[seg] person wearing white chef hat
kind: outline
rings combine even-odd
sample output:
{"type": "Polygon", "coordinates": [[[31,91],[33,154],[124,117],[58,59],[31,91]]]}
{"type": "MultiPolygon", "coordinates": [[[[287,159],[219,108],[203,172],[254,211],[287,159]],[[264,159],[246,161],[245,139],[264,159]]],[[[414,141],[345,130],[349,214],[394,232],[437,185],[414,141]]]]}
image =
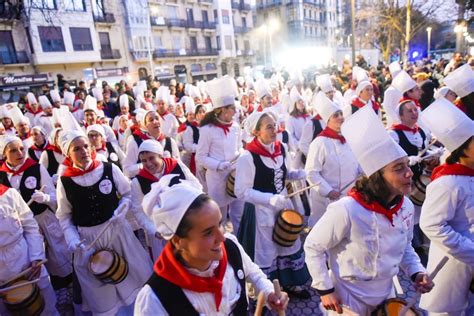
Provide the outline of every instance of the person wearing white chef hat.
{"type": "Polygon", "coordinates": [[[458,95],[459,99],[455,104],[459,108],[465,113],[474,121],[474,72],[469,64],[465,64],[452,72],[444,79],[444,84],[448,87],[458,95]]]}
{"type": "Polygon", "coordinates": [[[395,61],[389,64],[389,69],[392,80],[390,85],[384,92],[384,96],[382,106],[386,114],[386,125],[391,126],[399,121],[398,115],[396,113],[396,108],[399,103],[399,100],[403,97],[403,93],[400,91],[392,84],[394,79],[402,70],[399,61],[395,61]]]}
{"type": "Polygon", "coordinates": [[[84,121],[82,122],[83,126],[84,132],[86,132],[88,126],[96,124],[99,124],[103,126],[106,137],[106,140],[110,142],[117,142],[115,134],[110,126],[110,125],[101,123],[100,117],[104,117],[104,112],[98,109],[97,99],[89,95],[85,99],[83,110],[84,116],[84,121]]]}
{"type": "Polygon", "coordinates": [[[54,125],[52,114],[53,107],[46,95],[43,95],[38,98],[40,104],[43,111],[37,118],[36,116],[36,122],[37,123],[32,126],[41,126],[47,134],[48,136],[52,129],[53,129],[54,125]]]}
{"type": "Polygon", "coordinates": [[[437,89],[435,89],[434,98],[436,100],[443,98],[447,99],[449,101],[454,104],[457,98],[457,94],[447,86],[445,86],[437,89]]]}
{"type": "Polygon", "coordinates": [[[116,164],[120,169],[125,157],[125,155],[117,143],[110,142],[106,140],[105,129],[104,131],[103,125],[98,124],[94,124],[87,127],[86,131],[91,145],[95,148],[96,154],[103,158],[99,160],[105,161],[116,164]]]}
{"type": "Polygon", "coordinates": [[[421,103],[420,105],[419,100],[422,95],[422,91],[418,85],[415,80],[413,80],[407,72],[402,70],[392,81],[392,86],[396,88],[400,92],[404,95],[402,97],[398,102],[409,100],[413,101],[418,108],[421,108],[421,103]]]}
{"type": "Polygon", "coordinates": [[[50,96],[53,103],[53,107],[58,108],[60,107],[62,102],[61,97],[58,90],[50,90],[50,96]]]}
{"type": "Polygon", "coordinates": [[[160,86],[156,93],[156,106],[157,112],[160,116],[162,123],[162,130],[165,135],[169,137],[175,138],[177,134],[178,126],[179,128],[179,123],[175,116],[169,110],[170,100],[174,100],[174,95],[171,95],[169,88],[164,86],[160,86]]]}
{"type": "Polygon", "coordinates": [[[416,289],[422,293],[430,291],[433,285],[412,246],[414,208],[410,200],[404,196],[410,194],[412,173],[408,165],[407,154],[388,134],[372,108],[366,107],[359,110],[343,123],[341,131],[365,173],[365,177],[356,181],[355,188],[349,191],[349,195],[329,205],[326,212],[311,230],[305,242],[306,261],[313,280],[312,285],[321,296],[321,304],[326,313],[331,315],[343,312],[343,306],[360,315],[369,315],[384,301],[393,296],[393,277],[397,275],[400,268],[414,280],[416,289]]]}
{"type": "Polygon", "coordinates": [[[420,119],[429,127],[433,134],[446,148],[450,153],[444,164],[432,171],[432,182],[427,186],[426,197],[421,210],[420,227],[431,241],[427,266],[428,270],[433,270],[443,256],[449,256],[449,260],[439,272],[436,278],[436,286],[433,291],[421,297],[420,306],[428,311],[428,315],[467,315],[470,293],[469,289],[472,285],[474,260],[474,209],[473,187],[474,181],[474,122],[451,103],[447,100],[439,99],[426,108],[421,114],[420,119]]]}
{"type": "Polygon", "coordinates": [[[27,97],[28,102],[25,106],[25,117],[27,117],[32,125],[37,125],[37,119],[43,114],[43,110],[42,107],[35,96],[32,92],[29,92],[26,97],[27,97]]]}
{"type": "MultiPolygon", "coordinates": [[[[357,111],[365,106],[370,106],[381,119],[380,104],[374,100],[374,91],[372,83],[368,80],[364,80],[359,82],[358,82],[356,90],[356,98],[352,99],[351,106],[351,111],[349,115],[353,114],[357,111]]],[[[347,113],[347,108],[346,111],[347,113]]]]}
{"type": "Polygon", "coordinates": [[[68,160],[67,168],[59,179],[57,185],[58,207],[56,214],[64,234],[68,247],[74,254],[73,261],[74,269],[82,291],[82,309],[91,311],[95,315],[110,315],[122,312],[130,313],[138,291],[151,273],[151,262],[146,252],[133,232],[125,217],[130,206],[130,183],[117,166],[107,162],[101,162],[94,159],[94,154],[86,135],[81,130],[70,130],[60,134],[61,147],[68,160]],[[95,256],[98,251],[109,251],[111,255],[117,255],[124,259],[129,271],[120,283],[106,283],[98,279],[91,271],[99,271],[101,261],[95,256]]]}
{"type": "Polygon", "coordinates": [[[169,182],[173,180],[174,175],[168,175],[152,186],[152,191],[145,198],[143,205],[148,216],[153,219],[158,233],[167,240],[165,248],[155,263],[152,276],[138,294],[135,306],[135,315],[192,315],[196,314],[211,315],[245,315],[248,308],[246,282],[251,283],[257,291],[263,293],[268,306],[275,311],[285,311],[289,297],[283,292],[277,296],[273,291],[273,285],[252,261],[239,244],[233,235],[223,233],[221,229],[222,215],[218,205],[207,195],[203,193],[201,187],[183,181],[169,188],[169,182]]]}
{"type": "Polygon", "coordinates": [[[24,146],[26,149],[32,146],[33,142],[30,136],[30,131],[31,125],[30,121],[21,111],[17,106],[13,106],[9,111],[9,115],[17,132],[18,137],[23,141],[24,146]]]}

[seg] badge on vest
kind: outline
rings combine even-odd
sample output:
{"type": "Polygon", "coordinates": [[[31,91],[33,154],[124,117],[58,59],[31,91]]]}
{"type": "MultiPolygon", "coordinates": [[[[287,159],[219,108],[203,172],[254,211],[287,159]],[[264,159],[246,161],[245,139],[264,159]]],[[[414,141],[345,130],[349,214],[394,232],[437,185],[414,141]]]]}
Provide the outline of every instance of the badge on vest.
{"type": "Polygon", "coordinates": [[[240,280],[244,279],[244,273],[240,268],[237,272],[237,275],[240,280]]]}
{"type": "Polygon", "coordinates": [[[103,194],[107,195],[111,193],[112,191],[112,182],[108,179],[103,179],[99,184],[99,191],[103,194]]]}
{"type": "Polygon", "coordinates": [[[26,178],[25,182],[25,186],[26,188],[31,190],[36,188],[37,184],[37,180],[34,176],[30,176],[26,178]]]}
{"type": "Polygon", "coordinates": [[[115,153],[110,153],[109,158],[111,161],[115,162],[119,161],[117,160],[119,159],[117,154],[115,153]]]}

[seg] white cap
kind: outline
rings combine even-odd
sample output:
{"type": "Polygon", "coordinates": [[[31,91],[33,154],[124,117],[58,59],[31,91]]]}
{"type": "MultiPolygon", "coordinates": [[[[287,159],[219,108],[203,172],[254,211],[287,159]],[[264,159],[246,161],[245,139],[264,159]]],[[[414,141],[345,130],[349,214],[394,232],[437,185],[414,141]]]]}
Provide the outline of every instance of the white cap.
{"type": "Polygon", "coordinates": [[[195,113],[195,107],[196,109],[195,103],[192,97],[187,97],[185,103],[184,102],[185,112],[188,113],[195,113]]]}
{"type": "Polygon", "coordinates": [[[202,189],[197,183],[185,180],[181,180],[181,182],[170,187],[169,186],[172,179],[179,175],[174,174],[170,174],[162,177],[158,182],[152,184],[150,192],[144,197],[142,205],[145,212],[153,221],[156,227],[158,232],[164,239],[169,240],[174,236],[178,227],[189,208],[191,204],[195,201],[197,197],[203,194],[202,189]]]}
{"type": "MultiPolygon", "coordinates": [[[[122,94],[119,98],[119,105],[120,107],[124,107],[129,108],[129,97],[126,93],[122,94]]],[[[143,96],[142,97],[143,99],[143,96]]]]}
{"type": "Polygon", "coordinates": [[[249,137],[253,137],[253,132],[256,128],[258,122],[264,114],[266,114],[273,118],[277,123],[277,118],[275,114],[271,111],[264,112],[260,112],[254,111],[253,113],[248,116],[245,120],[244,124],[244,128],[246,132],[249,137]]]}
{"type": "Polygon", "coordinates": [[[392,86],[396,88],[398,90],[403,94],[417,86],[417,84],[415,80],[413,80],[407,72],[402,70],[399,73],[392,81],[392,86]]]}
{"type": "Polygon", "coordinates": [[[169,102],[170,92],[169,88],[165,86],[160,86],[158,90],[156,92],[155,96],[158,102],[159,101],[164,101],[162,102],[168,103],[169,102]]]}
{"type": "Polygon", "coordinates": [[[352,78],[356,80],[359,83],[363,81],[368,81],[369,79],[367,73],[367,71],[360,67],[356,66],[354,66],[352,70],[352,78]]]}
{"type": "Polygon", "coordinates": [[[255,88],[258,100],[259,99],[260,99],[266,96],[266,95],[271,96],[272,96],[271,90],[269,85],[267,81],[263,78],[260,78],[255,84],[255,88]]]}
{"type": "Polygon", "coordinates": [[[295,108],[295,104],[300,100],[304,100],[300,93],[298,91],[295,85],[291,89],[289,96],[290,98],[290,103],[288,108],[288,112],[291,113],[295,108]]]}
{"type": "Polygon", "coordinates": [[[138,150],[138,154],[142,153],[143,152],[149,152],[157,154],[161,156],[162,156],[164,151],[163,147],[158,141],[151,139],[147,140],[146,140],[141,143],[138,150]]]}
{"type": "Polygon", "coordinates": [[[33,104],[38,104],[38,102],[34,94],[30,92],[26,94],[28,95],[27,96],[28,102],[30,105],[33,104]]]}
{"type": "Polygon", "coordinates": [[[137,87],[140,87],[141,88],[143,92],[147,90],[147,84],[146,80],[141,80],[137,82],[137,87]]]}
{"type": "Polygon", "coordinates": [[[36,130],[37,130],[42,134],[44,135],[42,136],[47,136],[46,133],[46,132],[42,126],[37,125],[33,127],[32,126],[31,131],[36,130]]]}
{"type": "MultiPolygon", "coordinates": [[[[56,145],[54,142],[56,137],[56,134],[62,131],[62,128],[60,127],[55,127],[50,133],[50,134],[48,138],[48,142],[52,145],[56,145]]],[[[57,145],[60,146],[60,140],[58,137],[58,143],[57,145]]]]}
{"type": "Polygon", "coordinates": [[[7,134],[5,135],[0,136],[0,157],[4,158],[3,157],[3,154],[7,145],[12,142],[17,141],[22,142],[21,139],[16,136],[15,136],[7,134]]]}
{"type": "Polygon", "coordinates": [[[437,100],[421,112],[420,118],[421,122],[427,126],[435,137],[451,152],[452,152],[461,146],[467,140],[474,135],[474,121],[472,120],[452,103],[445,99],[442,98],[437,100]]]}
{"type": "Polygon", "coordinates": [[[234,79],[227,75],[218,79],[214,79],[208,82],[206,86],[209,95],[212,101],[213,110],[214,109],[234,104],[234,100],[238,94],[237,91],[237,85],[234,79]]]}
{"type": "Polygon", "coordinates": [[[396,77],[402,69],[400,63],[397,61],[393,61],[395,62],[390,63],[388,67],[389,67],[389,70],[392,76],[392,78],[396,77]]]}
{"type": "Polygon", "coordinates": [[[194,86],[190,86],[188,90],[188,95],[192,98],[201,98],[201,94],[198,87],[194,86]]]}
{"type": "Polygon", "coordinates": [[[30,122],[28,118],[24,116],[20,109],[16,106],[13,106],[9,111],[9,116],[12,120],[12,121],[15,126],[20,123],[26,123],[30,124],[30,122]]]}
{"type": "Polygon", "coordinates": [[[59,92],[56,90],[51,90],[50,93],[51,98],[53,102],[61,102],[61,98],[59,92]]]}
{"type": "Polygon", "coordinates": [[[156,112],[153,110],[146,110],[142,108],[140,108],[135,110],[136,118],[136,119],[140,124],[144,126],[145,124],[145,119],[147,114],[151,112],[156,112]]]}
{"type": "Polygon", "coordinates": [[[436,100],[442,98],[444,98],[446,95],[450,90],[448,87],[445,86],[438,89],[435,89],[434,95],[434,99],[436,100]]]}
{"type": "Polygon", "coordinates": [[[356,88],[356,95],[359,96],[363,89],[364,89],[369,86],[373,86],[372,85],[369,81],[362,81],[360,82],[359,82],[356,88]]]}
{"type": "Polygon", "coordinates": [[[104,97],[103,99],[103,93],[102,88],[98,87],[96,87],[92,89],[92,93],[95,99],[99,102],[99,101],[103,101],[104,97]]]}
{"type": "Polygon", "coordinates": [[[48,96],[42,95],[38,97],[39,105],[40,103],[41,108],[45,109],[46,108],[51,108],[52,106],[52,105],[47,97],[48,96]]]}
{"type": "Polygon", "coordinates": [[[105,131],[102,125],[98,124],[95,124],[88,126],[86,130],[87,135],[92,131],[94,131],[100,134],[105,141],[106,138],[105,131]]]}
{"type": "Polygon", "coordinates": [[[323,118],[324,122],[328,122],[332,115],[338,111],[342,110],[341,109],[336,103],[332,101],[326,96],[324,92],[320,91],[316,97],[315,108],[319,115],[323,118]]]}
{"type": "Polygon", "coordinates": [[[89,95],[87,95],[85,100],[84,103],[83,110],[86,111],[91,110],[95,112],[96,113],[98,113],[97,104],[97,99],[89,95]]]}
{"type": "Polygon", "coordinates": [[[369,177],[376,172],[395,160],[407,156],[406,152],[391,138],[380,120],[371,107],[363,107],[348,118],[343,124],[341,128],[342,133],[357,159],[367,177],[369,177]]]}
{"type": "Polygon", "coordinates": [[[332,84],[331,77],[329,74],[324,74],[316,77],[316,83],[322,92],[327,93],[335,90],[332,84]]]}
{"type": "Polygon", "coordinates": [[[73,93],[68,91],[64,91],[64,95],[63,102],[65,105],[73,105],[74,103],[75,98],[75,94],[73,93]]]}
{"type": "Polygon", "coordinates": [[[80,130],[71,130],[67,131],[62,131],[60,134],[59,139],[59,143],[62,151],[65,156],[68,156],[68,150],[71,144],[75,139],[79,137],[83,137],[87,139],[87,136],[80,130]]]}
{"type": "Polygon", "coordinates": [[[143,88],[142,87],[137,85],[138,86],[134,86],[132,90],[135,98],[139,97],[137,96],[142,96],[144,92],[143,88]]]}
{"type": "Polygon", "coordinates": [[[452,72],[444,79],[444,84],[450,88],[453,91],[461,98],[465,97],[474,91],[474,72],[469,64],[465,64],[452,72]]]}

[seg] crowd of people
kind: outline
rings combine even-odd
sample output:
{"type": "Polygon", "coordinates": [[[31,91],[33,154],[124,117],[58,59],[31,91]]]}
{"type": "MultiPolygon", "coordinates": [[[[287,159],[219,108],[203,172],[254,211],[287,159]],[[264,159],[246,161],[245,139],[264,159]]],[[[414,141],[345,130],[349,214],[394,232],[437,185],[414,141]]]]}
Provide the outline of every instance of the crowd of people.
{"type": "Polygon", "coordinates": [[[342,68],[309,73],[289,69],[262,73],[255,71],[236,78],[225,76],[206,82],[162,84],[154,80],[142,80],[132,84],[124,80],[112,87],[106,82],[79,85],[73,88],[61,81],[58,91],[44,88],[41,94],[29,93],[18,102],[0,105],[0,315],[49,315],[90,313],[97,315],[247,315],[251,299],[263,302],[267,310],[284,311],[290,298],[311,299],[310,284],[321,298],[320,310],[325,314],[368,315],[395,303],[399,270],[412,280],[415,290],[422,294],[419,307],[432,315],[464,315],[473,301],[474,275],[474,64],[457,53],[449,63],[425,63],[402,66],[399,62],[369,68],[360,55],[355,66],[345,62],[342,68]],[[271,283],[278,279],[281,290],[271,283]]]}

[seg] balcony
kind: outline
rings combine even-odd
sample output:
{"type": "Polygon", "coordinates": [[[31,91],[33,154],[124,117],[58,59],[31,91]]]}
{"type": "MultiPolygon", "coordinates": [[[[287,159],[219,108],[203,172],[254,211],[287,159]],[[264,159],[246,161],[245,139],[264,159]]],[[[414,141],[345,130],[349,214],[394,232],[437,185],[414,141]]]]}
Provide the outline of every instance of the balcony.
{"type": "Polygon", "coordinates": [[[203,27],[203,22],[201,21],[186,21],[186,26],[187,28],[191,28],[202,29],[203,27]]]}
{"type": "Polygon", "coordinates": [[[162,58],[179,57],[183,57],[190,56],[188,57],[209,56],[217,56],[219,52],[215,49],[158,49],[154,51],[153,57],[156,58],[162,58]]]}
{"type": "Polygon", "coordinates": [[[261,3],[257,5],[257,9],[264,9],[273,7],[282,5],[282,0],[272,0],[274,1],[268,0],[262,0],[262,3],[261,3]]]}
{"type": "Polygon", "coordinates": [[[20,9],[18,5],[9,4],[8,2],[2,1],[2,4],[0,4],[0,20],[9,20],[20,19],[20,9]]]}
{"type": "Polygon", "coordinates": [[[206,22],[202,22],[202,28],[205,29],[216,29],[216,22],[212,22],[208,21],[206,22]]]}
{"type": "Polygon", "coordinates": [[[319,24],[320,22],[320,20],[319,19],[309,18],[304,18],[304,23],[311,24],[319,24]]]}
{"type": "Polygon", "coordinates": [[[251,9],[251,5],[243,2],[232,1],[231,4],[232,9],[244,11],[250,11],[251,9]]]}
{"type": "Polygon", "coordinates": [[[235,33],[239,33],[240,34],[249,32],[251,30],[246,26],[234,26],[234,31],[235,33]]]}
{"type": "Polygon", "coordinates": [[[26,64],[30,63],[30,60],[26,51],[19,51],[15,53],[4,52],[0,52],[0,65],[9,65],[22,64],[26,64]]]}
{"type": "Polygon", "coordinates": [[[321,4],[316,2],[315,0],[303,0],[303,3],[309,5],[313,6],[317,8],[321,8],[321,4]]]}
{"type": "Polygon", "coordinates": [[[187,27],[187,21],[183,19],[166,19],[166,25],[169,27],[180,27],[184,28],[187,27]]]}
{"type": "Polygon", "coordinates": [[[101,58],[105,60],[110,60],[121,59],[121,54],[119,49],[106,49],[102,48],[101,51],[101,58]]]}
{"type": "Polygon", "coordinates": [[[213,4],[213,0],[199,0],[200,3],[206,5],[211,5],[213,4]]]}
{"type": "Polygon", "coordinates": [[[134,61],[146,61],[148,58],[148,51],[146,50],[132,50],[131,52],[132,58],[133,56],[134,61]]]}
{"type": "Polygon", "coordinates": [[[112,24],[116,22],[114,15],[111,13],[105,13],[102,15],[98,15],[94,14],[93,17],[94,22],[97,23],[112,24]]]}

